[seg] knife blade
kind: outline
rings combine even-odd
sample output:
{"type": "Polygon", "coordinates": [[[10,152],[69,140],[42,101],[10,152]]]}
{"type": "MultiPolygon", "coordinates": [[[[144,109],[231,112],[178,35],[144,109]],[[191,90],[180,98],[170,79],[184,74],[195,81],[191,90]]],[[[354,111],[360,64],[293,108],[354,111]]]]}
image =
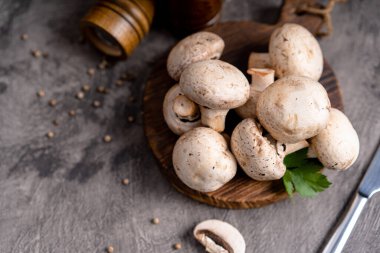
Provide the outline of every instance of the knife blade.
{"type": "Polygon", "coordinates": [[[328,242],[323,249],[322,253],[339,253],[343,250],[344,246],[348,239],[368,199],[374,195],[375,193],[380,191],[380,145],[378,145],[376,152],[367,170],[367,171],[360,184],[358,190],[354,195],[350,205],[347,206],[346,211],[342,217],[342,218],[328,242]]]}
{"type": "Polygon", "coordinates": [[[359,187],[359,194],[367,198],[369,198],[375,194],[375,193],[380,191],[380,144],[377,149],[376,153],[372,161],[371,162],[369,167],[359,187]]]}

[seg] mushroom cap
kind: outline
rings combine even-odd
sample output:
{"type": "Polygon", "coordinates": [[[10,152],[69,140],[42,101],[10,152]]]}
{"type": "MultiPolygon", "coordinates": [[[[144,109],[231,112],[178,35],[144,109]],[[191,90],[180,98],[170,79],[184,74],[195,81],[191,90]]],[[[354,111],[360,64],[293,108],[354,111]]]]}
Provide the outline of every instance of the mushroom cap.
{"type": "Polygon", "coordinates": [[[213,33],[207,32],[197,32],[183,39],[175,45],[169,54],[167,61],[167,69],[169,74],[174,80],[178,81],[182,72],[186,67],[192,63],[204,60],[211,59],[219,59],[223,51],[225,45],[223,39],[217,35],[213,33]]]}
{"type": "Polygon", "coordinates": [[[322,85],[318,82],[306,77],[289,76],[277,80],[271,85],[263,91],[259,97],[256,108],[257,116],[260,122],[273,138],[284,143],[295,143],[312,137],[318,134],[327,124],[331,107],[327,92],[322,85]]]}
{"type": "Polygon", "coordinates": [[[305,76],[317,81],[318,81],[321,76],[323,69],[323,57],[321,49],[318,42],[312,34],[307,29],[300,25],[296,24],[284,24],[283,26],[274,30],[270,38],[269,47],[269,53],[272,66],[275,70],[276,76],[280,78],[286,76],[292,75],[305,76]]]}
{"type": "Polygon", "coordinates": [[[246,246],[244,238],[241,234],[235,227],[228,223],[223,221],[214,219],[209,219],[211,220],[206,220],[200,223],[195,227],[193,232],[194,236],[200,243],[206,247],[206,252],[221,252],[244,253],[246,246]],[[227,250],[229,251],[222,251],[227,250]]]}
{"type": "Polygon", "coordinates": [[[212,129],[204,127],[198,127],[187,132],[178,139],[174,147],[172,159],[175,172],[182,182],[192,189],[203,192],[210,192],[218,189],[233,178],[236,174],[237,166],[235,158],[229,150],[226,142],[222,135],[212,129]]]}
{"type": "Polygon", "coordinates": [[[173,108],[175,98],[180,95],[183,95],[178,84],[176,84],[169,89],[165,96],[163,104],[163,113],[165,121],[171,131],[178,135],[180,135],[192,129],[201,125],[201,119],[193,120],[195,121],[181,120],[176,114],[173,108]]]}
{"type": "Polygon", "coordinates": [[[218,60],[205,60],[207,61],[196,62],[187,67],[182,73],[179,84],[184,94],[189,98],[198,104],[213,109],[230,109],[238,107],[244,104],[248,100],[250,89],[250,87],[247,79],[242,72],[231,64],[218,60]]]}
{"type": "Polygon", "coordinates": [[[341,170],[345,170],[355,162],[359,154],[360,145],[358,136],[349,119],[340,111],[337,109],[331,108],[329,120],[326,128],[322,130],[319,134],[312,138],[310,146],[324,166],[331,169],[341,170]]]}
{"type": "Polygon", "coordinates": [[[277,153],[276,146],[271,143],[267,138],[263,137],[262,133],[253,119],[248,118],[239,123],[233,131],[231,139],[231,148],[233,153],[239,164],[247,175],[252,178],[259,181],[263,181],[280,179],[284,175],[286,168],[283,162],[283,156],[277,153]]]}

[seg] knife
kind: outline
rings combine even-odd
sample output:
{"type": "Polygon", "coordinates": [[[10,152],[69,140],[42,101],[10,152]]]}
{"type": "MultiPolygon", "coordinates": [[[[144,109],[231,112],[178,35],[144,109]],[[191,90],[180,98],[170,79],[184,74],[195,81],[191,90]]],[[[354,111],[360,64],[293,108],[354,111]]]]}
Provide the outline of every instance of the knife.
{"type": "Polygon", "coordinates": [[[337,227],[322,251],[322,253],[339,253],[343,250],[344,246],[348,239],[366,203],[375,193],[380,191],[380,145],[379,145],[375,154],[366,173],[359,186],[358,190],[355,194],[351,203],[346,210],[345,215],[337,227]]]}

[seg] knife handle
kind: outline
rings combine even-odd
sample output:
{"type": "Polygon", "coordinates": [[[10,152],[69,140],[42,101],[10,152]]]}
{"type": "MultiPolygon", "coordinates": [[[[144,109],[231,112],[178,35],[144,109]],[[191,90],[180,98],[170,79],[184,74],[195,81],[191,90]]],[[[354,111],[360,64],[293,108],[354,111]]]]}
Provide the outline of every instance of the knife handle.
{"type": "Polygon", "coordinates": [[[334,232],[325,246],[322,253],[338,253],[342,252],[343,248],[349,237],[368,199],[364,197],[357,193],[356,194],[351,203],[345,213],[343,218],[336,228],[334,232]]]}

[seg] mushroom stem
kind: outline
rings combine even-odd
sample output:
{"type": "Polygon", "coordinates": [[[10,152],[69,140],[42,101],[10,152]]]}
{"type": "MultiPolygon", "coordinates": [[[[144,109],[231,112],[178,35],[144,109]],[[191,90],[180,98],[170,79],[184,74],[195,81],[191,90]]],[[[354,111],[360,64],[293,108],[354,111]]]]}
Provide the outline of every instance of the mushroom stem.
{"type": "Polygon", "coordinates": [[[248,66],[248,68],[271,68],[272,66],[269,55],[269,53],[262,53],[252,52],[249,57],[248,66]]]}
{"type": "Polygon", "coordinates": [[[217,110],[219,109],[212,109],[202,106],[200,106],[201,116],[201,121],[204,126],[207,126],[213,129],[218,132],[222,132],[224,130],[225,126],[225,118],[229,110],[223,109],[217,110]]]}
{"type": "Polygon", "coordinates": [[[199,109],[196,103],[195,103],[183,95],[179,95],[174,99],[173,104],[173,110],[180,119],[191,121],[199,117],[199,109]]]}
{"type": "Polygon", "coordinates": [[[275,73],[273,69],[265,68],[251,68],[247,70],[247,73],[251,75],[252,79],[251,84],[251,89],[255,89],[258,91],[262,91],[274,82],[274,75],[275,73]]]}
{"type": "Polygon", "coordinates": [[[283,155],[284,157],[289,154],[293,153],[299,150],[304,148],[309,147],[309,143],[305,140],[300,141],[295,143],[285,143],[277,142],[276,144],[276,148],[278,152],[283,153],[283,155]]]}
{"type": "Polygon", "coordinates": [[[274,70],[266,68],[251,68],[246,72],[252,76],[252,79],[250,89],[250,94],[248,99],[246,103],[240,107],[236,108],[235,110],[240,117],[244,118],[256,118],[256,106],[258,98],[264,89],[274,82],[274,77],[275,73],[274,70]]]}

